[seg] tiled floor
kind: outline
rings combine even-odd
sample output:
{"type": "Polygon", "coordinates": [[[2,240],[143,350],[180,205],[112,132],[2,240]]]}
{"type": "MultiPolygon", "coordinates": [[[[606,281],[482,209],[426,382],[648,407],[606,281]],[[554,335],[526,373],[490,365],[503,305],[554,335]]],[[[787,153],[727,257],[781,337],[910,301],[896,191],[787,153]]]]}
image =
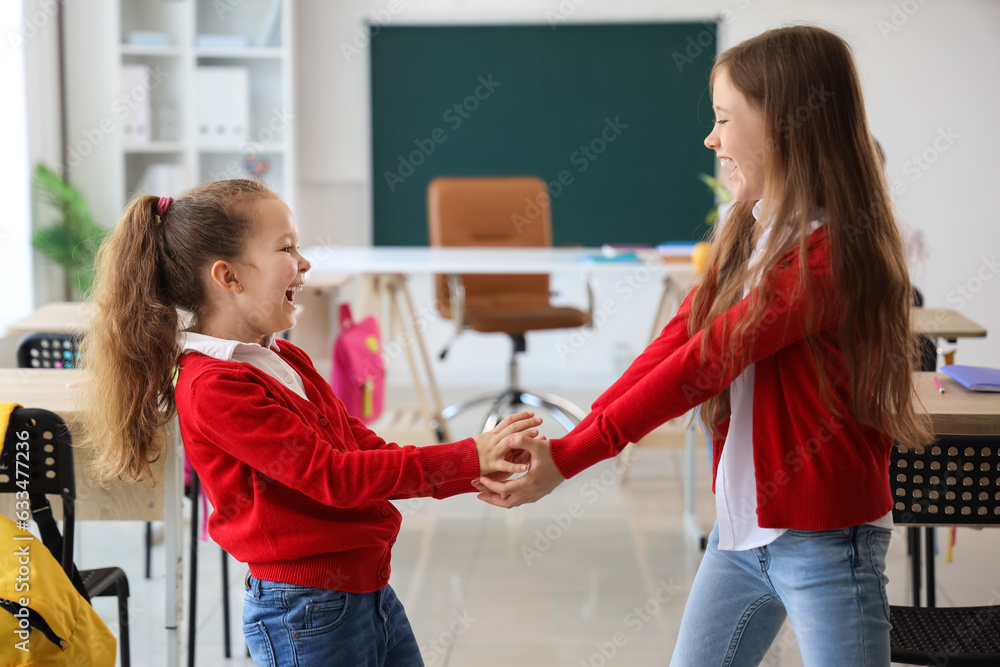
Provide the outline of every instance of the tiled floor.
{"type": "MultiPolygon", "coordinates": [[[[619,485],[610,461],[587,470],[536,504],[508,511],[485,505],[470,495],[439,501],[418,499],[397,503],[405,518],[394,550],[392,584],[405,605],[428,667],[557,666],[667,666],[689,588],[701,557],[684,535],[681,520],[681,451],[656,449],[639,451],[627,486],[619,485]],[[584,512],[573,519],[564,512],[572,501],[580,502],[584,512]]],[[[134,665],[164,665],[163,546],[159,541],[154,551],[154,578],[143,580],[141,523],[83,523],[78,561],[82,567],[116,564],[126,568],[132,588],[132,656],[134,665]]],[[[230,561],[230,602],[234,652],[238,657],[225,661],[222,648],[220,549],[210,542],[200,544],[197,657],[200,665],[250,665],[239,630],[244,565],[230,561]]],[[[1000,531],[961,530],[952,564],[938,559],[938,604],[943,605],[976,605],[1000,599],[1000,576],[995,564],[1000,545],[1000,531]]],[[[890,600],[893,604],[909,604],[908,564],[903,531],[898,530],[889,554],[890,600]]],[[[791,628],[787,623],[762,664],[777,667],[802,664],[791,628]]],[[[707,456],[698,456],[698,500],[703,524],[709,528],[714,514],[707,456]]],[[[112,600],[94,601],[101,615],[115,628],[116,614],[112,600]]],[[[462,418],[453,425],[455,435],[471,432],[476,419],[462,418]]],[[[572,396],[585,405],[589,396],[572,396]]]]}

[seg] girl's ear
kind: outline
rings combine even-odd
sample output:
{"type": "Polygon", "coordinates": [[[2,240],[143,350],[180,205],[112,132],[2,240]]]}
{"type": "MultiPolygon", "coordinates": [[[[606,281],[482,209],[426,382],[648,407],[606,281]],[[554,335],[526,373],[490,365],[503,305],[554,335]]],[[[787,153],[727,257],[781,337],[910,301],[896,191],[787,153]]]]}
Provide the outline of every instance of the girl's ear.
{"type": "Polygon", "coordinates": [[[216,286],[227,292],[236,293],[242,291],[241,287],[238,280],[235,275],[235,270],[232,264],[223,260],[217,260],[212,266],[210,270],[210,280],[209,287],[216,286]]]}

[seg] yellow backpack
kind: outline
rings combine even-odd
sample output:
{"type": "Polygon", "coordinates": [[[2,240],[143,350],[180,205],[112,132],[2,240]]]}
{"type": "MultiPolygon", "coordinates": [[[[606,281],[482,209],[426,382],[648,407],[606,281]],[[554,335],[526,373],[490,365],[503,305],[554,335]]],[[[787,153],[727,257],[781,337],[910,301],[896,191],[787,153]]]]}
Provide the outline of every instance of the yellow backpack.
{"type": "Polygon", "coordinates": [[[6,516],[0,516],[0,631],[0,662],[4,665],[68,665],[102,667],[115,667],[116,642],[113,634],[86,599],[77,591],[61,566],[41,540],[6,516]]]}
{"type": "MultiPolygon", "coordinates": [[[[0,664],[4,667],[19,665],[33,666],[72,665],[91,667],[115,667],[116,643],[114,636],[81,592],[85,590],[74,565],[73,570],[75,581],[71,580],[50,549],[60,550],[61,537],[44,496],[32,494],[16,481],[14,485],[22,489],[16,493],[16,515],[20,522],[0,514],[0,664]],[[28,518],[44,505],[45,509],[34,516],[45,542],[24,528],[28,518]]],[[[0,460],[2,457],[11,413],[19,405],[11,403],[0,403],[0,460]]],[[[12,476],[21,452],[11,449],[4,461],[6,475],[12,476]]]]}

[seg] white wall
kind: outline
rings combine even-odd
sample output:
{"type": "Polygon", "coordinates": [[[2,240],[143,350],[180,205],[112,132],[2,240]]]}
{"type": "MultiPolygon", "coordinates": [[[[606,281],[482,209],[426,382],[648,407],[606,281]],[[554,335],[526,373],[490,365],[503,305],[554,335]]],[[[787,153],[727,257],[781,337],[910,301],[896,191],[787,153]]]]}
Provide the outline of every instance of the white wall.
{"type": "MultiPolygon", "coordinates": [[[[23,131],[7,131],[0,134],[0,155],[4,156],[3,165],[0,169],[0,203],[3,213],[0,217],[0,284],[19,286],[4,295],[0,312],[0,326],[30,313],[33,308],[32,284],[25,285],[31,275],[32,267],[30,244],[30,208],[27,143],[23,131]]],[[[5,91],[5,102],[0,108],[0,128],[23,128],[26,123],[26,101],[24,63],[25,38],[22,33],[22,12],[19,3],[0,4],[0,34],[6,38],[0,52],[0,90],[5,91]]]]}
{"type": "MultiPolygon", "coordinates": [[[[530,23],[559,25],[570,22],[697,20],[723,15],[719,48],[726,48],[764,30],[792,22],[812,22],[837,32],[852,43],[861,73],[872,130],[887,152],[889,177],[899,185],[896,200],[902,220],[926,234],[930,255],[913,273],[930,306],[955,308],[994,333],[988,340],[961,340],[959,362],[1000,365],[1000,278],[1000,227],[991,197],[991,152],[1000,147],[1000,124],[991,119],[1000,105],[1000,3],[981,0],[871,2],[867,0],[828,1],[732,0],[665,2],[661,0],[491,0],[338,1],[299,0],[297,33],[300,193],[297,215],[305,243],[370,243],[368,51],[363,39],[363,20],[394,24],[451,23],[530,23]],[[924,169],[915,162],[926,152],[924,169]]],[[[566,361],[556,353],[556,344],[568,340],[566,332],[529,335],[529,352],[523,361],[525,384],[605,385],[614,379],[618,354],[639,352],[646,343],[659,289],[651,280],[627,300],[614,292],[615,278],[599,284],[600,295],[614,297],[621,309],[566,361]]],[[[503,381],[507,344],[502,336],[463,335],[447,361],[435,367],[443,384],[503,381]]],[[[446,323],[431,320],[427,333],[430,349],[436,352],[451,330],[446,323]]],[[[583,292],[576,280],[559,279],[554,284],[570,302],[583,303],[583,292]]],[[[429,280],[415,279],[411,286],[421,308],[429,308],[431,292],[429,280]]],[[[392,367],[390,382],[406,382],[405,368],[392,367]]]]}

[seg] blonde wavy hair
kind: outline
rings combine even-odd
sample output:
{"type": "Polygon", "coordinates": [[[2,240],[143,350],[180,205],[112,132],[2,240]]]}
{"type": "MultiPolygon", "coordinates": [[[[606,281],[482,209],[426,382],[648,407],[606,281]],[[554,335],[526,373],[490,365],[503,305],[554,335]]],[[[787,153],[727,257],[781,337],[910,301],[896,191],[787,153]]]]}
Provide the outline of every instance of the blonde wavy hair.
{"type": "MultiPolygon", "coordinates": [[[[900,236],[875,143],[868,126],[858,74],[847,42],[833,33],[813,26],[793,26],[765,32],[721,53],[712,69],[710,87],[721,70],[765,119],[765,148],[758,165],[765,175],[764,203],[773,226],[759,266],[773,266],[791,242],[797,242],[801,260],[800,298],[807,298],[810,281],[805,256],[811,221],[820,210],[831,242],[831,272],[842,315],[838,329],[839,347],[847,366],[849,394],[846,401],[855,418],[907,446],[920,446],[932,440],[927,423],[919,417],[913,405],[916,346],[909,322],[912,294],[900,236]]],[[[689,334],[708,328],[714,319],[743,298],[744,287],[751,278],[749,261],[758,231],[751,201],[736,202],[722,225],[716,225],[708,270],[693,300],[689,334]]],[[[717,437],[731,410],[729,389],[701,404],[701,417],[717,437]]],[[[762,298],[750,300],[748,316],[726,336],[741,340],[760,318],[769,295],[762,292],[762,298]]],[[[830,383],[816,339],[808,340],[820,371],[820,391],[826,405],[836,414],[829,398],[830,383]]],[[[759,289],[770,289],[766,281],[759,289]]]]}
{"type": "Polygon", "coordinates": [[[92,295],[92,322],[81,344],[80,359],[89,379],[82,387],[84,434],[83,446],[90,450],[90,466],[95,477],[101,480],[119,479],[130,482],[152,477],[151,465],[162,453],[161,429],[175,415],[174,378],[180,352],[178,337],[182,316],[196,328],[207,309],[206,270],[217,260],[237,261],[242,254],[253,225],[253,204],[259,197],[274,196],[265,186],[250,180],[228,180],[201,185],[190,190],[171,203],[162,216],[156,214],[158,197],[141,194],[131,199],[119,223],[100,248],[96,260],[96,279],[92,295]]]}

